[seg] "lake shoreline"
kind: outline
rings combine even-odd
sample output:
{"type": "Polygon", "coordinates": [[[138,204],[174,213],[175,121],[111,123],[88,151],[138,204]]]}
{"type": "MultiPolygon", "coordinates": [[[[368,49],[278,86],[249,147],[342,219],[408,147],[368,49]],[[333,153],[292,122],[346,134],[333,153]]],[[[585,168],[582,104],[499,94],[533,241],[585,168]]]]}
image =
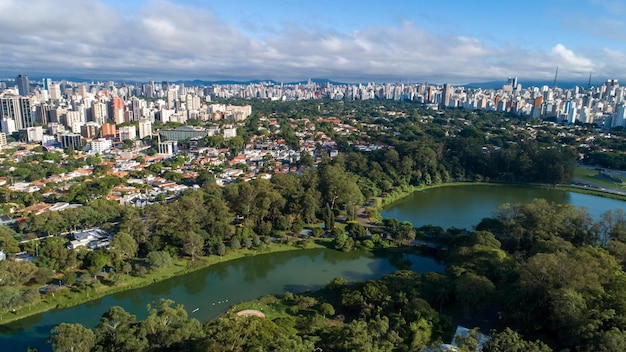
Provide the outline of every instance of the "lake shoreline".
{"type": "Polygon", "coordinates": [[[408,186],[403,189],[395,190],[383,197],[379,197],[380,200],[377,205],[373,207],[375,217],[382,219],[381,213],[383,209],[411,195],[415,192],[419,192],[442,187],[470,186],[477,185],[506,186],[535,187],[547,189],[556,189],[568,192],[597,196],[617,200],[626,201],[626,195],[623,195],[608,191],[604,191],[591,188],[576,187],[570,184],[562,184],[552,185],[537,183],[503,182],[497,182],[493,181],[485,182],[470,181],[468,182],[453,182],[428,185],[414,186],[408,186]]]}
{"type": "Polygon", "coordinates": [[[247,257],[264,255],[281,252],[320,248],[328,248],[324,245],[314,242],[308,242],[305,247],[285,244],[272,244],[264,251],[243,249],[229,253],[222,257],[213,255],[198,257],[194,263],[186,258],[181,258],[175,261],[167,271],[158,271],[149,273],[143,278],[128,275],[126,285],[112,286],[102,285],[99,291],[89,292],[85,298],[83,292],[71,292],[55,296],[49,301],[45,298],[37,304],[31,307],[25,306],[13,311],[7,311],[0,313],[0,326],[4,327],[19,320],[58,309],[64,309],[76,306],[100,299],[107,296],[126,291],[143,288],[156,283],[204,269],[218,263],[223,263],[247,257]]]}

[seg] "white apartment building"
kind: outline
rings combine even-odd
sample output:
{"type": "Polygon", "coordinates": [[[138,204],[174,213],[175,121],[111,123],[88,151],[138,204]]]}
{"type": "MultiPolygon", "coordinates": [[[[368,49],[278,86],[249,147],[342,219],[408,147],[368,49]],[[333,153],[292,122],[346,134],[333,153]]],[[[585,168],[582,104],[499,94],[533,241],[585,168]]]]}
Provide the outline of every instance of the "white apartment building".
{"type": "Polygon", "coordinates": [[[132,140],[136,139],[137,135],[135,126],[124,126],[119,128],[119,137],[121,141],[128,140],[132,140]]]}
{"type": "Polygon", "coordinates": [[[139,134],[139,138],[142,139],[146,137],[147,136],[151,136],[152,134],[152,124],[150,120],[145,119],[141,119],[138,124],[139,134]]]}
{"type": "Polygon", "coordinates": [[[101,154],[111,149],[112,147],[112,143],[110,139],[100,138],[91,141],[91,151],[96,153],[100,153],[101,154]]]}

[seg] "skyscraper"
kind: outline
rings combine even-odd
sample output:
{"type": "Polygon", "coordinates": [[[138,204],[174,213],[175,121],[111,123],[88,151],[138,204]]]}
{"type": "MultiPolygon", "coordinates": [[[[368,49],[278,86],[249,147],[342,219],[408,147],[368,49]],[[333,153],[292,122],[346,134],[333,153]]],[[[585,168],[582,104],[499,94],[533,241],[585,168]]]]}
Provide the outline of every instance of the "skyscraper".
{"type": "Polygon", "coordinates": [[[452,93],[452,89],[451,85],[446,83],[446,84],[443,85],[442,98],[442,104],[444,108],[449,106],[452,93]]]}
{"type": "Polygon", "coordinates": [[[20,96],[28,96],[30,93],[30,86],[28,77],[25,75],[18,75],[16,79],[16,83],[18,90],[20,96]]]}

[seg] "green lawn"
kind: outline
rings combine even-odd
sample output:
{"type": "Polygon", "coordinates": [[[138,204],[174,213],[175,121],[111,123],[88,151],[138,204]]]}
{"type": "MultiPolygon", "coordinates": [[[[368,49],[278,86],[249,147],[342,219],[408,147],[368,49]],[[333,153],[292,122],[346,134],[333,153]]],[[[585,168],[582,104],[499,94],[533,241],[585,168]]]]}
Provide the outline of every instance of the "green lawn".
{"type": "Polygon", "coordinates": [[[614,188],[619,189],[626,190],[626,179],[617,177],[622,180],[622,185],[603,178],[597,177],[598,173],[597,171],[586,168],[581,167],[577,167],[574,173],[575,177],[582,179],[589,182],[604,186],[610,188],[614,188]]]}
{"type": "Polygon", "coordinates": [[[259,299],[251,301],[244,302],[233,306],[231,309],[233,312],[237,312],[248,309],[256,310],[260,311],[264,313],[266,318],[272,320],[279,317],[282,317],[290,315],[286,312],[287,306],[282,299],[271,296],[266,296],[259,299]]]}

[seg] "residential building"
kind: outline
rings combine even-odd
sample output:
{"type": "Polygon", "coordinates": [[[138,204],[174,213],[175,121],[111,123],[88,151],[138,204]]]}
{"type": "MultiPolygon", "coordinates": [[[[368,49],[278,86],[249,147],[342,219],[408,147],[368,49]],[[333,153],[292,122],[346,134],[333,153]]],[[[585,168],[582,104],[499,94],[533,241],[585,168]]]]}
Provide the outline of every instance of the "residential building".
{"type": "Polygon", "coordinates": [[[34,142],[41,142],[43,138],[43,130],[42,126],[36,126],[34,127],[29,127],[24,130],[25,131],[26,139],[29,143],[34,142]]]}
{"type": "Polygon", "coordinates": [[[117,136],[117,131],[116,126],[115,124],[107,123],[103,123],[101,127],[101,136],[104,138],[116,138],[117,136]]]}
{"type": "Polygon", "coordinates": [[[119,135],[120,141],[128,140],[132,140],[136,139],[137,136],[136,131],[136,127],[133,125],[129,126],[124,126],[119,128],[119,135]]]}
{"type": "Polygon", "coordinates": [[[88,122],[80,126],[80,133],[83,138],[88,138],[90,139],[98,137],[99,131],[99,126],[97,123],[93,122],[88,122]]]}
{"type": "Polygon", "coordinates": [[[0,97],[0,117],[12,119],[15,121],[15,127],[17,130],[33,126],[31,103],[30,98],[14,96],[6,96],[4,97],[0,97]]]}
{"type": "Polygon", "coordinates": [[[11,118],[2,118],[1,123],[1,128],[2,132],[8,134],[6,135],[10,135],[15,132],[16,132],[15,120],[11,118]]]}
{"type": "Polygon", "coordinates": [[[101,102],[94,102],[92,106],[92,121],[93,121],[101,125],[105,123],[109,117],[108,112],[107,106],[105,103],[101,102]]]}
{"type": "Polygon", "coordinates": [[[93,152],[102,154],[103,153],[111,149],[112,147],[112,141],[109,139],[101,138],[97,138],[99,139],[93,139],[90,144],[91,150],[93,152]]]}
{"type": "Polygon", "coordinates": [[[116,124],[120,124],[124,122],[124,102],[122,98],[118,97],[113,97],[110,102],[110,111],[109,115],[113,120],[116,124]]]}
{"type": "Polygon", "coordinates": [[[152,122],[149,120],[145,119],[141,119],[138,124],[139,136],[140,140],[146,137],[147,136],[151,136],[152,134],[152,122]]]}

